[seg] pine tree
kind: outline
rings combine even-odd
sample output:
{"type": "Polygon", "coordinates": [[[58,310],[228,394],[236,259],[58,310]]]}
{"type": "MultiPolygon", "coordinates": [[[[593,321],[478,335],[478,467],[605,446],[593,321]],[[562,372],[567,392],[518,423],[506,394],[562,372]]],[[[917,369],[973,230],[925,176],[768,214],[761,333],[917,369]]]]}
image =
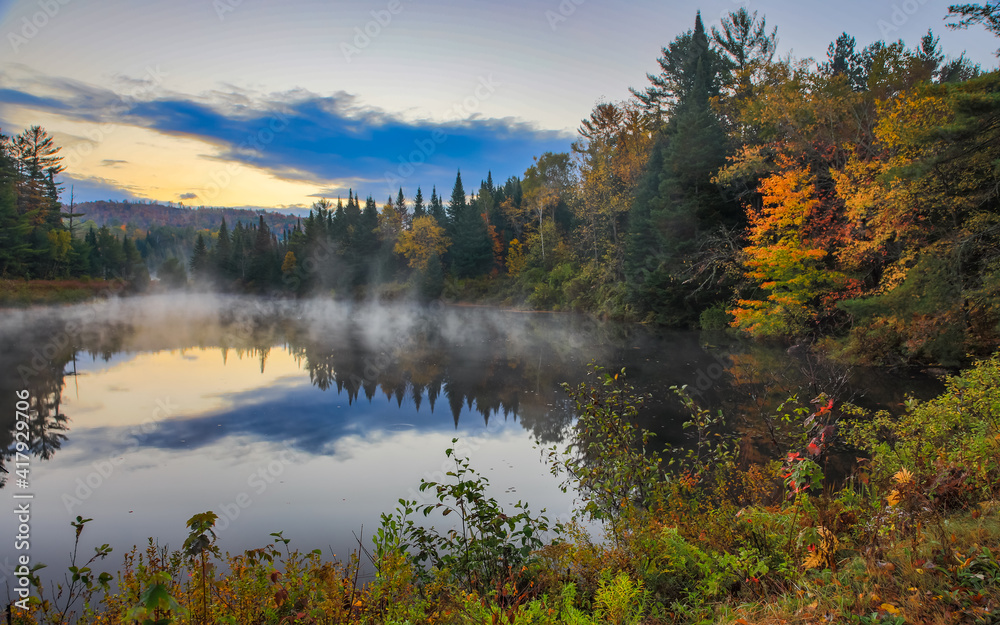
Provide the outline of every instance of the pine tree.
{"type": "Polygon", "coordinates": [[[673,110],[688,99],[695,86],[696,77],[700,74],[704,80],[699,88],[706,90],[711,98],[720,94],[722,73],[728,69],[728,61],[710,47],[707,35],[699,11],[696,16],[695,27],[675,39],[669,46],[662,49],[662,56],[657,60],[661,70],[658,75],[646,74],[651,85],[643,90],[629,89],[632,93],[650,113],[658,117],[673,110]]]}
{"type": "Polygon", "coordinates": [[[436,185],[432,189],[432,193],[429,211],[431,216],[434,217],[440,226],[448,230],[448,218],[441,199],[436,192],[436,185]]]}
{"type": "Polygon", "coordinates": [[[407,207],[402,188],[400,187],[394,204],[394,208],[397,213],[404,228],[409,227],[410,220],[410,216],[407,211],[407,207]]]}
{"type": "MultiPolygon", "coordinates": [[[[458,170],[450,201],[447,211],[447,216],[450,226],[453,227],[459,216],[467,206],[467,198],[461,178],[461,174],[458,170]]],[[[452,228],[448,228],[450,232],[452,228]]]]}
{"type": "Polygon", "coordinates": [[[214,268],[214,272],[219,282],[225,284],[233,279],[232,246],[231,240],[227,224],[223,215],[220,225],[216,244],[212,251],[212,256],[211,263],[214,268]]]}
{"type": "Polygon", "coordinates": [[[250,252],[249,229],[243,226],[241,221],[238,221],[232,232],[232,265],[235,277],[242,281],[247,280],[247,271],[249,267],[250,252]]]}
{"type": "Polygon", "coordinates": [[[256,229],[248,272],[248,278],[257,290],[262,291],[269,289],[279,268],[274,256],[275,249],[271,232],[263,217],[259,215],[259,219],[256,229]]]}
{"type": "Polygon", "coordinates": [[[421,274],[420,291],[421,297],[426,301],[436,299],[440,297],[444,287],[444,274],[441,259],[436,253],[433,253],[427,263],[427,269],[421,274]]]}
{"type": "Polygon", "coordinates": [[[727,199],[712,182],[713,175],[725,164],[728,148],[727,137],[711,104],[720,91],[720,74],[728,64],[711,49],[699,13],[693,30],[678,37],[669,49],[672,64],[661,64],[670,75],[650,79],[653,85],[646,93],[648,104],[658,103],[656,98],[670,96],[670,118],[654,145],[645,177],[640,183],[631,212],[624,265],[631,300],[636,307],[654,315],[660,323],[677,324],[690,322],[707,302],[722,295],[719,291],[696,292],[696,286],[685,272],[685,262],[697,248],[702,237],[722,226],[742,225],[743,211],[737,202],[727,199]]]}
{"type": "Polygon", "coordinates": [[[416,219],[423,216],[427,213],[424,203],[421,188],[418,186],[414,200],[414,204],[411,223],[416,219]]]}
{"type": "Polygon", "coordinates": [[[25,216],[19,214],[17,205],[16,172],[13,156],[10,151],[10,143],[6,136],[0,135],[0,277],[24,275],[24,258],[29,252],[29,245],[26,238],[32,228],[25,216]]]}
{"type": "Polygon", "coordinates": [[[203,235],[200,232],[197,237],[189,264],[189,270],[192,277],[196,280],[204,280],[209,274],[211,263],[209,252],[203,235]]]}
{"type": "Polygon", "coordinates": [[[453,243],[450,251],[452,267],[458,277],[473,277],[489,271],[493,260],[492,246],[486,222],[474,207],[468,204],[459,171],[453,190],[449,207],[449,222],[451,226],[450,237],[453,243]]]}

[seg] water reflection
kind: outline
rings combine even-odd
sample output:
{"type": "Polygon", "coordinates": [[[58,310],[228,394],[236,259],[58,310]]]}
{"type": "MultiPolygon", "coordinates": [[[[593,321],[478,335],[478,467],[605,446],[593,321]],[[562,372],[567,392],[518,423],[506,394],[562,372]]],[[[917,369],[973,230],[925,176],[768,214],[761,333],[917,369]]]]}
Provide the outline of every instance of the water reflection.
{"type": "MultiPolygon", "coordinates": [[[[686,383],[704,404],[722,408],[743,440],[744,457],[762,460],[780,446],[768,413],[792,391],[807,398],[823,392],[836,399],[896,407],[908,391],[929,396],[939,387],[924,377],[909,381],[880,372],[852,372],[799,350],[748,344],[726,335],[669,332],[598,322],[577,316],[505,312],[478,308],[353,305],[189,296],[171,296],[106,302],[66,308],[8,312],[0,323],[0,390],[6,398],[22,387],[30,392],[35,412],[31,420],[31,454],[48,461],[66,442],[71,420],[63,413],[64,397],[74,402],[73,420],[92,430],[107,428],[89,444],[97,453],[112,453],[107,444],[165,449],[196,449],[235,435],[282,441],[310,454],[324,454],[349,433],[398,428],[439,429],[446,414],[456,430],[461,419],[478,418],[485,427],[494,419],[514,420],[543,443],[559,441],[574,412],[559,385],[581,381],[591,360],[615,369],[625,367],[635,386],[654,395],[643,416],[645,426],[657,431],[664,443],[683,443],[679,426],[685,417],[667,388],[686,383]],[[385,406],[400,408],[407,407],[405,423],[385,422],[385,406]]],[[[13,456],[13,414],[6,410],[0,419],[5,462],[13,456]]]]}
{"type": "MultiPolygon", "coordinates": [[[[683,413],[668,387],[687,384],[705,405],[724,410],[748,460],[773,457],[777,447],[765,416],[791,391],[808,398],[820,391],[878,406],[897,406],[907,391],[928,394],[938,390],[934,381],[894,377],[883,372],[849,371],[799,351],[745,342],[728,335],[654,330],[565,315],[504,312],[483,308],[358,305],[176,295],[0,313],[0,394],[11,408],[17,390],[28,389],[36,412],[30,422],[34,561],[62,565],[73,544],[68,522],[78,514],[96,520],[87,529],[90,544],[111,543],[118,553],[153,536],[175,547],[183,542],[184,520],[210,508],[224,518],[223,548],[238,551],[267,544],[269,532],[282,530],[304,549],[328,547],[342,554],[354,544],[353,533],[365,525],[369,531],[400,497],[416,498],[420,478],[442,479],[445,448],[456,435],[500,502],[529,501],[533,510],[548,506],[551,518],[570,513],[573,494],[562,495],[532,442],[560,442],[575,412],[559,384],[583,381],[592,360],[614,370],[625,368],[636,388],[653,396],[639,417],[663,444],[684,444],[683,413]]],[[[0,410],[0,441],[8,467],[14,455],[14,411],[0,410]]],[[[0,560],[0,584],[10,572],[0,560]]]]}

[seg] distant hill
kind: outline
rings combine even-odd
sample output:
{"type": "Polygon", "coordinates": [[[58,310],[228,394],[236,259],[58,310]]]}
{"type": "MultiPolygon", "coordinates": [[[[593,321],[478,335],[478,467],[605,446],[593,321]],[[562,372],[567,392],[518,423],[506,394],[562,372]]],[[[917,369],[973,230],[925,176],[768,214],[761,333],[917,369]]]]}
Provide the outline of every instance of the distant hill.
{"type": "Polygon", "coordinates": [[[286,228],[290,228],[298,221],[298,217],[271,211],[228,208],[192,208],[151,203],[144,203],[124,201],[93,201],[79,203],[74,206],[73,212],[86,214],[79,221],[93,220],[97,225],[118,226],[128,224],[140,229],[147,229],[157,226],[191,227],[197,230],[203,229],[216,230],[224,216],[230,229],[240,220],[245,224],[256,222],[261,214],[271,229],[280,232],[286,228]]]}

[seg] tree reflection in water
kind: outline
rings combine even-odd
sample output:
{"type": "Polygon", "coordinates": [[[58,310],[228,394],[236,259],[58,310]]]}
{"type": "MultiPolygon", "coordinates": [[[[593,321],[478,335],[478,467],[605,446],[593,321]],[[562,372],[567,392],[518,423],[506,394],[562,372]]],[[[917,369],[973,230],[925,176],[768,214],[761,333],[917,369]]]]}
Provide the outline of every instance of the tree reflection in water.
{"type": "MultiPolygon", "coordinates": [[[[119,355],[197,348],[219,350],[224,363],[232,356],[257,359],[262,373],[273,350],[283,350],[294,357],[317,389],[345,394],[348,403],[385,401],[399,406],[410,400],[417,411],[450,412],[456,428],[463,409],[479,414],[487,426],[491,419],[515,419],[543,443],[559,442],[574,418],[572,404],[559,387],[564,381],[574,385],[583,380],[591,360],[613,370],[625,367],[636,390],[654,394],[640,416],[642,426],[654,431],[663,444],[684,444],[680,426],[686,418],[668,387],[687,384],[704,404],[725,410],[729,427],[741,434],[745,459],[767,459],[777,436],[767,414],[792,391],[811,396],[823,390],[840,401],[855,399],[872,405],[897,406],[905,392],[922,389],[925,396],[937,389],[925,379],[909,380],[869,371],[853,372],[795,350],[752,343],[724,334],[652,330],[641,326],[599,322],[571,314],[528,313],[445,306],[366,305],[181,295],[140,298],[8,315],[0,323],[0,396],[10,398],[21,388],[30,392],[35,410],[30,421],[32,455],[47,460],[59,449],[70,431],[69,420],[61,411],[62,395],[74,381],[76,359],[84,355],[107,363],[119,355]]],[[[14,455],[14,412],[0,412],[0,439],[7,464],[14,455]]]]}

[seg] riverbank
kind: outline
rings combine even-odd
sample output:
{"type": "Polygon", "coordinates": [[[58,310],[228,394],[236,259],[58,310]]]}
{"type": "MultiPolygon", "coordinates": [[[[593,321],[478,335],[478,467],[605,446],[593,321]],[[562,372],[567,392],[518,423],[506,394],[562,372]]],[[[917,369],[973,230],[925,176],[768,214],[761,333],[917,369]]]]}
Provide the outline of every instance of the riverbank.
{"type": "Polygon", "coordinates": [[[50,305],[80,303],[94,298],[111,296],[123,292],[127,284],[119,280],[101,280],[79,279],[55,280],[18,280],[0,279],[0,307],[21,308],[36,305],[50,305]]]}

